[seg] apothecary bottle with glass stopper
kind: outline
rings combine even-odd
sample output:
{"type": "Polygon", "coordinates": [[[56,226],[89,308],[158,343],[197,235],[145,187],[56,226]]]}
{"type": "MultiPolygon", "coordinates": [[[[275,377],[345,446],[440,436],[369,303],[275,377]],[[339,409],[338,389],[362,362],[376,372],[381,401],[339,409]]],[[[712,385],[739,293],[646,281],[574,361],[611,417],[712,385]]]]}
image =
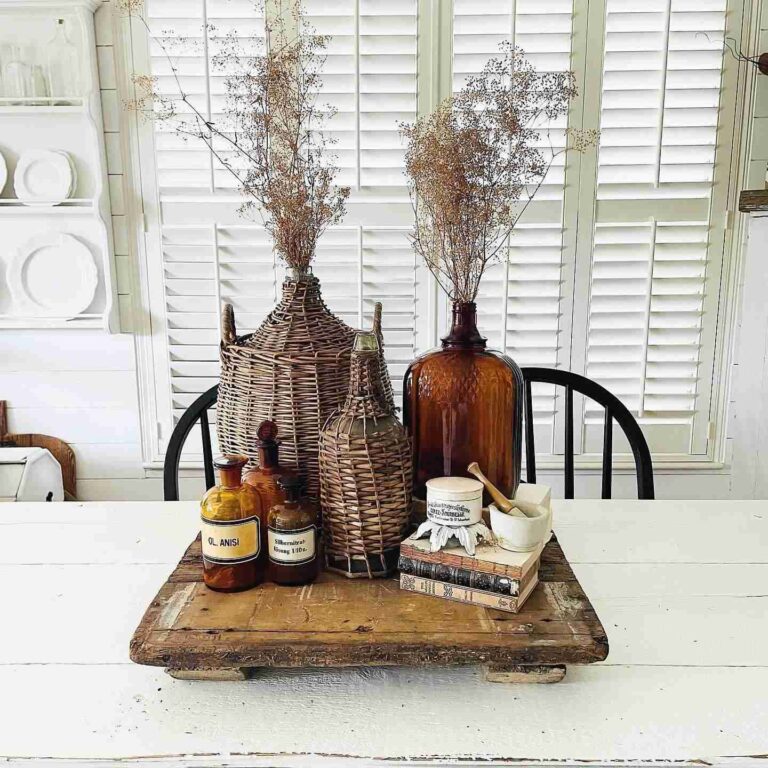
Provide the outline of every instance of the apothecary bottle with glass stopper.
{"type": "Polygon", "coordinates": [[[258,490],[267,511],[275,504],[285,500],[285,494],[279,483],[280,478],[296,475],[296,471],[280,464],[278,430],[276,423],[270,420],[265,420],[258,426],[257,435],[258,467],[245,471],[244,481],[258,490]]]}
{"type": "Polygon", "coordinates": [[[219,484],[208,490],[201,502],[201,539],[204,583],[213,590],[231,592],[249,589],[262,581],[266,571],[265,530],[265,510],[259,490],[242,482],[242,470],[248,460],[247,456],[225,455],[215,458],[214,464],[219,473],[219,484]]]}
{"type": "Polygon", "coordinates": [[[275,503],[268,512],[267,533],[269,564],[269,579],[278,585],[300,585],[310,583],[317,578],[319,568],[317,520],[317,506],[308,499],[302,497],[303,480],[295,475],[280,476],[279,483],[286,500],[275,503]]]}

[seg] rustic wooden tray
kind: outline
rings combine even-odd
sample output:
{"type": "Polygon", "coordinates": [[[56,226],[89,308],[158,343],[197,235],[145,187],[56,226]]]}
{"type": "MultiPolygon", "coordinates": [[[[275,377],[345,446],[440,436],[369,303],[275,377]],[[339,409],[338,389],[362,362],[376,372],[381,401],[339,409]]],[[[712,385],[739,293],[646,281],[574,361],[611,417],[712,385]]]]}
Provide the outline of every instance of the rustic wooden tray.
{"type": "Polygon", "coordinates": [[[311,667],[485,664],[487,680],[498,682],[555,682],[563,678],[566,664],[587,664],[605,659],[609,646],[602,626],[554,536],[543,552],[538,585],[519,615],[400,591],[397,578],[363,582],[324,572],[310,587],[280,587],[268,583],[245,592],[224,595],[207,589],[202,582],[200,542],[195,540],[147,610],[131,641],[130,656],[135,663],[165,667],[173,676],[185,679],[243,679],[260,667],[311,667]]]}

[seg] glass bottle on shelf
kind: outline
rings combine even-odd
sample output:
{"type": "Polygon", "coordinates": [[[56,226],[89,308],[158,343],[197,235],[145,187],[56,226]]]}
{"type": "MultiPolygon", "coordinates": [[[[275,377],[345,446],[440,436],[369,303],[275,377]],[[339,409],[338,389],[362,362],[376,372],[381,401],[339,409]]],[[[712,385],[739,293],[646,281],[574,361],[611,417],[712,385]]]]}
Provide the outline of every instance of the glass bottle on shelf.
{"type": "MultiPolygon", "coordinates": [[[[477,461],[491,481],[509,498],[513,498],[520,479],[522,424],[523,377],[519,367],[508,356],[486,348],[486,339],[478,332],[476,304],[469,302],[454,302],[451,331],[442,340],[442,348],[428,353],[414,361],[406,372],[404,384],[404,422],[413,442],[414,472],[414,496],[423,501],[426,497],[426,483],[429,479],[446,476],[467,476],[467,465],[477,461]]],[[[490,503],[490,497],[485,491],[484,504],[490,503]]]]}
{"type": "Polygon", "coordinates": [[[226,455],[214,459],[214,466],[219,470],[220,484],[208,490],[201,502],[201,538],[204,582],[209,588],[219,591],[231,592],[249,589],[263,580],[266,568],[266,553],[264,544],[266,536],[265,521],[266,508],[257,489],[242,482],[242,470],[248,460],[246,456],[226,455]]]}
{"type": "Polygon", "coordinates": [[[294,470],[281,466],[279,460],[279,444],[277,440],[278,430],[277,425],[272,421],[266,420],[260,424],[257,432],[258,444],[258,467],[245,472],[245,482],[256,488],[261,496],[267,511],[275,504],[285,500],[285,495],[278,482],[280,478],[297,474],[294,470]]]}
{"type": "Polygon", "coordinates": [[[67,34],[65,20],[59,17],[56,21],[56,30],[54,36],[46,46],[47,56],[47,71],[50,95],[54,104],[65,104],[74,99],[82,96],[81,70],[77,46],[72,43],[67,34]]]}
{"type": "Polygon", "coordinates": [[[29,98],[33,95],[32,72],[30,64],[24,60],[21,47],[14,40],[3,46],[2,78],[3,86],[3,96],[8,103],[29,103],[29,98]]]}
{"type": "Polygon", "coordinates": [[[275,583],[282,585],[300,585],[310,583],[317,578],[319,567],[317,535],[317,507],[307,499],[302,497],[303,480],[295,475],[280,476],[279,484],[285,495],[285,501],[278,502],[268,510],[267,541],[269,561],[269,579],[275,583]]]}

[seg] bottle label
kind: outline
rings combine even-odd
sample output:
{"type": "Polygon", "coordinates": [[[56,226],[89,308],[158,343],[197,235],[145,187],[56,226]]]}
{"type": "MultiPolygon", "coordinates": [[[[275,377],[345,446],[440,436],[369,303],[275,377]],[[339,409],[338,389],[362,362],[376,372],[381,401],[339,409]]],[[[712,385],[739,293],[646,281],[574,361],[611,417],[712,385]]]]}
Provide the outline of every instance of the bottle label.
{"type": "Polygon", "coordinates": [[[231,565],[249,562],[257,558],[260,550],[260,519],[255,516],[249,518],[231,521],[214,521],[201,517],[201,530],[202,552],[205,559],[211,563],[231,565]]]}
{"type": "Polygon", "coordinates": [[[285,530],[269,527],[267,532],[268,544],[268,552],[270,561],[276,564],[289,565],[298,565],[310,562],[316,558],[316,527],[312,525],[301,529],[285,530]]]}

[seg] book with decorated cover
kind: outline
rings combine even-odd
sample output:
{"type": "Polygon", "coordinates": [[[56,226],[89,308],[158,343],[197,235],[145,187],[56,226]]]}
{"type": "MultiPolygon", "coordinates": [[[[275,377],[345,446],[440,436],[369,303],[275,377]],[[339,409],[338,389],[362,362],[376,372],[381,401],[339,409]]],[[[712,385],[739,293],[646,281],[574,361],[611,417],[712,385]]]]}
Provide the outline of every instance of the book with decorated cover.
{"type": "Polygon", "coordinates": [[[429,538],[417,539],[412,536],[402,542],[400,548],[400,557],[427,563],[439,564],[468,571],[480,572],[519,580],[537,563],[544,545],[530,552],[511,552],[496,545],[484,544],[478,545],[473,556],[468,555],[465,549],[460,546],[446,548],[434,553],[430,551],[429,538]]]}

